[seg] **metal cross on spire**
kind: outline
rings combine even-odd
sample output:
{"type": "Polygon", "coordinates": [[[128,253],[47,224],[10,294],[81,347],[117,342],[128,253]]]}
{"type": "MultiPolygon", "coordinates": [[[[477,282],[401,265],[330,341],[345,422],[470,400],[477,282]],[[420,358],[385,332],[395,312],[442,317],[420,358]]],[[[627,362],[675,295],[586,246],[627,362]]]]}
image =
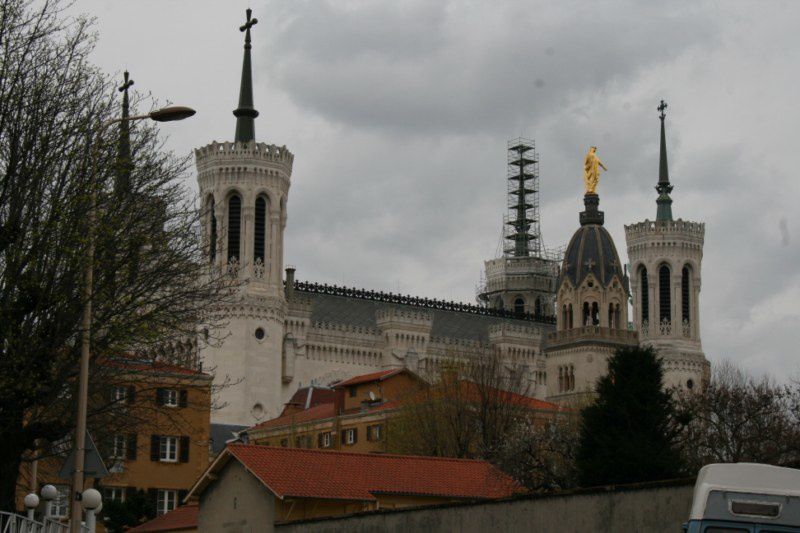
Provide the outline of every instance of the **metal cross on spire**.
{"type": "Polygon", "coordinates": [[[246,21],[244,25],[240,26],[240,31],[245,32],[244,56],[243,63],[238,108],[232,113],[237,117],[235,137],[235,142],[249,142],[255,140],[254,125],[254,119],[259,115],[258,111],[254,108],[253,99],[252,73],[251,62],[251,40],[250,29],[258,22],[256,18],[251,18],[252,10],[248,8],[246,11],[246,21]]]}
{"type": "Polygon", "coordinates": [[[659,194],[657,201],[657,213],[656,220],[664,222],[673,220],[671,207],[672,201],[670,194],[673,188],[669,180],[667,157],[665,129],[665,111],[669,105],[662,99],[657,109],[660,112],[659,117],[661,122],[660,137],[659,179],[656,189],[659,194]]]}
{"type": "Polygon", "coordinates": [[[129,77],[129,73],[126,69],[124,73],[124,83],[117,89],[123,93],[122,104],[122,119],[119,124],[118,159],[118,167],[116,184],[117,190],[121,195],[130,191],[130,182],[132,170],[130,142],[130,122],[126,120],[129,116],[129,88],[134,85],[134,81],[129,77]]]}
{"type": "Polygon", "coordinates": [[[240,27],[240,31],[246,32],[245,39],[245,47],[250,48],[251,37],[250,36],[250,30],[254,25],[258,23],[258,19],[254,18],[251,19],[252,9],[248,8],[246,11],[246,23],[240,27]]]}

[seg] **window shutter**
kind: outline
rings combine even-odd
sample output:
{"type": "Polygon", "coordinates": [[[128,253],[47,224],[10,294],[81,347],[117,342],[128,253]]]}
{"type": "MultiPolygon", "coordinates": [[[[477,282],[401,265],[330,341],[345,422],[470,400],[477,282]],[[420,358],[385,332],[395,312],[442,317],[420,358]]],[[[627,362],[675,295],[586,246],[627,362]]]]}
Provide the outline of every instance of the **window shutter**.
{"type": "Polygon", "coordinates": [[[357,443],[358,441],[358,428],[353,428],[353,444],[357,443]]]}
{"type": "Polygon", "coordinates": [[[341,433],[341,441],[342,445],[345,445],[347,443],[346,436],[346,430],[342,430],[341,433]]]}
{"type": "Polygon", "coordinates": [[[136,460],[137,456],[137,434],[129,434],[127,441],[126,454],[128,460],[136,460]]]}
{"type": "Polygon", "coordinates": [[[373,441],[373,427],[375,426],[367,426],[366,431],[366,438],[369,442],[373,441]]]}
{"type": "Polygon", "coordinates": [[[148,514],[151,518],[157,516],[158,506],[158,489],[152,488],[147,489],[148,500],[151,506],[152,511],[148,514]]]}
{"type": "Polygon", "coordinates": [[[127,390],[126,400],[128,404],[133,404],[135,400],[135,396],[136,390],[134,386],[130,385],[127,390]]]}
{"type": "Polygon", "coordinates": [[[189,436],[180,436],[179,453],[179,459],[181,463],[187,463],[189,460],[189,456],[190,440],[189,436]]]}
{"type": "Polygon", "coordinates": [[[323,433],[319,433],[321,434],[318,434],[318,448],[323,448],[323,433]]]}
{"type": "Polygon", "coordinates": [[[125,490],[125,500],[126,502],[130,502],[135,498],[136,494],[136,488],[134,487],[127,487],[123,490],[125,490]]]}
{"type": "Polygon", "coordinates": [[[187,407],[188,403],[188,391],[184,389],[179,390],[179,407],[183,408],[187,407]]]}
{"type": "Polygon", "coordinates": [[[184,504],[185,499],[188,494],[188,490],[182,489],[178,491],[178,498],[177,505],[180,506],[184,504]]]}
{"type": "Polygon", "coordinates": [[[165,389],[163,388],[157,388],[156,391],[156,404],[160,406],[165,404],[165,389]]]}
{"type": "Polygon", "coordinates": [[[160,435],[151,435],[151,445],[150,449],[151,461],[159,461],[160,455],[160,435]]]}

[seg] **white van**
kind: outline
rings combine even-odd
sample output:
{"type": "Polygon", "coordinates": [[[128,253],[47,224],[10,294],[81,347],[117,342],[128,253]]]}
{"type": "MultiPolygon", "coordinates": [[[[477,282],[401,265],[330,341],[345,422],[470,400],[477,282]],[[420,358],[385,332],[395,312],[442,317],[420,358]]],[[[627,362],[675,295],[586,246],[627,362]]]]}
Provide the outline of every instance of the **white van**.
{"type": "Polygon", "coordinates": [[[771,533],[800,532],[800,470],[753,463],[736,463],[732,464],[710,464],[700,470],[695,486],[690,519],[682,528],[688,533],[771,533]]]}

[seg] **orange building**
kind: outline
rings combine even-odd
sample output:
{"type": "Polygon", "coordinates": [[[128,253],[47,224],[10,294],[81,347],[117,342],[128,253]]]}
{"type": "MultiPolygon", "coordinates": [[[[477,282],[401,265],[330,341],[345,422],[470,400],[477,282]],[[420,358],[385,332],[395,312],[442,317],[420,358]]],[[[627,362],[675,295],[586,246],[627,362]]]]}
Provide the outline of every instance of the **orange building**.
{"type": "MultiPolygon", "coordinates": [[[[103,501],[125,501],[138,491],[144,491],[157,514],[164,514],[176,508],[184,498],[188,490],[209,465],[211,386],[212,377],[197,370],[160,362],[114,361],[103,364],[120,369],[110,390],[113,401],[122,403],[130,418],[135,421],[128,429],[109,435],[96,443],[110,474],[92,483],[103,493],[103,501]]],[[[45,484],[54,484],[61,495],[54,507],[55,515],[67,518],[69,507],[70,480],[57,477],[64,459],[62,454],[25,464],[21,472],[19,498],[45,484]]],[[[93,429],[90,422],[89,432],[100,435],[104,428],[93,429]]],[[[65,442],[64,447],[69,448],[69,442],[65,442]]]]}
{"type": "Polygon", "coordinates": [[[423,380],[407,369],[393,369],[354,377],[340,382],[326,392],[310,387],[299,390],[285,408],[282,415],[257,425],[244,432],[248,442],[270,446],[301,448],[313,448],[359,452],[386,452],[388,424],[389,419],[399,406],[401,400],[427,384],[423,380]],[[309,399],[305,404],[302,400],[306,394],[309,399]],[[311,406],[303,409],[306,404],[311,406]]]}

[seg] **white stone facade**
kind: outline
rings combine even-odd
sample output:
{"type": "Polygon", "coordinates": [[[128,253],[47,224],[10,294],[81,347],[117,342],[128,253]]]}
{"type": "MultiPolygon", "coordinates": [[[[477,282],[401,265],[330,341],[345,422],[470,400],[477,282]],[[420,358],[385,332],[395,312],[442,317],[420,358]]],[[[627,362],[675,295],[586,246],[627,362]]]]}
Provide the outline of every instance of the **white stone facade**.
{"type": "Polygon", "coordinates": [[[665,381],[667,386],[688,389],[704,386],[709,377],[709,364],[702,350],[700,334],[700,310],[701,270],[705,227],[703,223],[679,221],[646,221],[624,227],[629,258],[633,307],[633,322],[643,344],[653,346],[665,362],[665,381]]]}

